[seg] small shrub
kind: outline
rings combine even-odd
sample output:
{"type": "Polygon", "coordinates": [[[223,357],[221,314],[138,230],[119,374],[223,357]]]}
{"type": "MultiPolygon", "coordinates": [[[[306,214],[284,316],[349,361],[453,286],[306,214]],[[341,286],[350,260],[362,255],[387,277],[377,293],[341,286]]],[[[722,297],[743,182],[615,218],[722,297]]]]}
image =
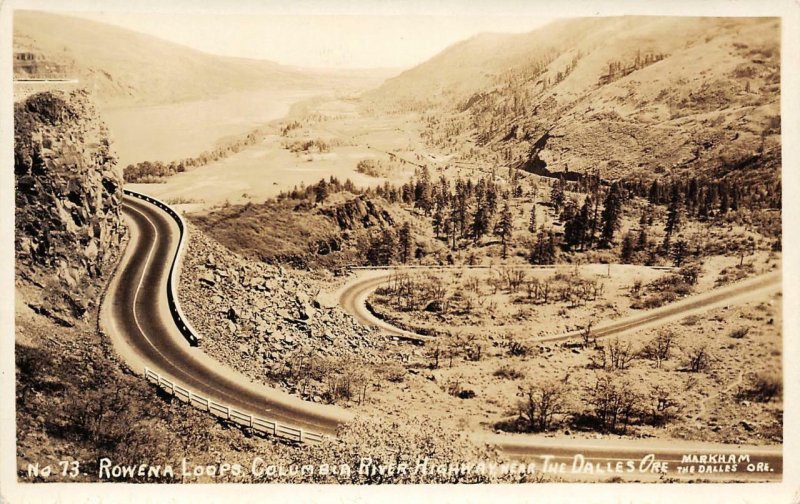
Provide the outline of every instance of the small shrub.
{"type": "Polygon", "coordinates": [[[508,351],[509,355],[514,356],[527,356],[530,352],[530,348],[527,346],[519,342],[511,342],[508,347],[508,351]]]}
{"type": "Polygon", "coordinates": [[[462,389],[458,394],[457,396],[461,399],[469,399],[474,398],[476,394],[473,390],[467,389],[462,389]]]}
{"type": "Polygon", "coordinates": [[[715,286],[717,287],[735,282],[754,274],[755,270],[753,264],[749,263],[725,268],[721,270],[715,282],[715,286]]]}
{"type": "Polygon", "coordinates": [[[702,372],[709,369],[711,357],[705,345],[690,348],[687,352],[687,356],[686,367],[692,372],[702,372]]]}
{"type": "Polygon", "coordinates": [[[647,284],[643,291],[645,295],[635,298],[631,306],[635,309],[653,309],[675,301],[679,298],[689,295],[693,292],[692,276],[688,273],[683,274],[679,273],[665,276],[647,284]]]}
{"type": "Polygon", "coordinates": [[[741,328],[734,329],[727,335],[731,338],[736,339],[741,339],[745,337],[749,332],[750,328],[743,327],[741,328]]]}
{"type": "Polygon", "coordinates": [[[660,368],[663,361],[669,360],[671,353],[671,349],[673,345],[674,335],[671,331],[665,330],[659,333],[656,337],[651,340],[644,346],[640,352],[640,355],[644,358],[655,362],[657,368],[660,368]]]}
{"type": "Polygon", "coordinates": [[[768,372],[754,374],[750,380],[748,387],[738,394],[739,399],[745,399],[760,402],[768,402],[777,396],[780,397],[782,393],[782,379],[779,373],[768,372]]]}
{"type": "Polygon", "coordinates": [[[402,365],[395,363],[390,363],[384,368],[383,373],[384,377],[389,381],[395,383],[400,383],[404,381],[406,373],[406,369],[402,365]]]}
{"type": "Polygon", "coordinates": [[[630,341],[629,341],[616,338],[608,344],[608,349],[609,363],[612,369],[626,370],[631,361],[635,358],[636,354],[630,341]]]}
{"type": "Polygon", "coordinates": [[[519,379],[524,377],[524,373],[516,368],[506,364],[494,371],[493,376],[504,379],[513,380],[519,379]]]}
{"type": "Polygon", "coordinates": [[[462,385],[463,376],[457,375],[447,381],[446,386],[447,391],[449,395],[463,399],[467,399],[475,397],[475,392],[469,389],[465,389],[462,385]]]}

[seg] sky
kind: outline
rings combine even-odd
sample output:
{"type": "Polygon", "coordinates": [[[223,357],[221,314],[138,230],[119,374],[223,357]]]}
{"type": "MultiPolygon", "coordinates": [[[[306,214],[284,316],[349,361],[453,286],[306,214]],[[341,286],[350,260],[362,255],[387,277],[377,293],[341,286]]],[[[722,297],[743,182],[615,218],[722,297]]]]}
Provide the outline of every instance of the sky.
{"type": "Polygon", "coordinates": [[[146,13],[116,12],[71,13],[74,15],[138,31],[214,54],[271,60],[283,64],[302,67],[333,68],[407,68],[428,59],[452,44],[482,32],[528,32],[553,20],[548,17],[473,14],[465,15],[429,15],[400,13],[389,15],[378,13],[324,15],[255,13],[245,14],[234,12],[223,13],[179,12],[146,13]]]}

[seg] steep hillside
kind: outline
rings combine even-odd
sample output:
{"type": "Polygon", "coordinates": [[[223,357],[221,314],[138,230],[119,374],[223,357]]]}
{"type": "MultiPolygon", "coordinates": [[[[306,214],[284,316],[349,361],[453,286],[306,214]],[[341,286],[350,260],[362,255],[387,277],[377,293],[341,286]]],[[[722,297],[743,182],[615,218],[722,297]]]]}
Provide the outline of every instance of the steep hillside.
{"type": "Polygon", "coordinates": [[[433,110],[425,115],[428,142],[470,160],[487,160],[516,166],[541,174],[598,170],[607,178],[633,173],[656,174],[698,169],[717,176],[727,174],[745,163],[760,168],[759,156],[770,157],[768,172],[773,175],[780,144],[780,21],[773,18],[708,18],[626,17],[564,20],[524,35],[483,35],[455,45],[429,61],[392,79],[365,97],[377,105],[397,109],[433,110]]]}
{"type": "Polygon", "coordinates": [[[390,79],[379,88],[365,95],[376,100],[387,99],[400,102],[434,102],[441,97],[459,98],[484,89],[492,84],[499,75],[513,68],[521,68],[550,60],[557,54],[580,42],[599,21],[591,19],[580,19],[553,23],[527,34],[510,34],[490,33],[480,34],[455,44],[429,60],[390,79]]]}
{"type": "Polygon", "coordinates": [[[214,56],[150,36],[88,20],[42,12],[16,11],[14,17],[14,52],[27,52],[39,58],[43,65],[59,65],[66,76],[79,79],[82,85],[93,88],[100,102],[111,105],[134,105],[166,103],[203,98],[233,91],[286,86],[301,87],[308,84],[310,79],[299,71],[270,62],[214,56]]]}

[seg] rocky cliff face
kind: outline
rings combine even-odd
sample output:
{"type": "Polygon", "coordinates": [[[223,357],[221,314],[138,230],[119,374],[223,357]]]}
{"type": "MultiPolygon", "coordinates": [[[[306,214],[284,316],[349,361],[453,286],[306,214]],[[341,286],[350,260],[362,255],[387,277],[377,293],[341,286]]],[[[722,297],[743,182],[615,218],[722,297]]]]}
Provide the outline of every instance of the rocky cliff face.
{"type": "Polygon", "coordinates": [[[74,316],[81,316],[87,307],[88,293],[84,291],[103,275],[119,249],[125,230],[121,217],[122,182],[105,127],[100,120],[86,92],[76,91],[69,94],[54,92],[38,93],[15,105],[15,244],[17,277],[49,290],[63,292],[62,304],[55,298],[47,309],[56,312],[69,308],[74,316]]]}
{"type": "Polygon", "coordinates": [[[359,196],[334,206],[322,210],[323,214],[333,219],[341,230],[345,231],[376,226],[382,226],[393,225],[394,221],[390,214],[370,199],[364,196],[359,196]]]}

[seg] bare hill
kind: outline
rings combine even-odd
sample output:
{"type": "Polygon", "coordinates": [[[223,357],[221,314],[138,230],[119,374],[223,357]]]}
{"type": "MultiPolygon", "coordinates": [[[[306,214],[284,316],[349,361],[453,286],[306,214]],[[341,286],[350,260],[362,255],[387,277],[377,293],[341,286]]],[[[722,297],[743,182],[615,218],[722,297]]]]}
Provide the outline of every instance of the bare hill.
{"type": "Polygon", "coordinates": [[[428,61],[390,80],[364,97],[390,108],[425,110],[430,142],[447,150],[458,144],[489,148],[495,160],[541,173],[600,169],[603,176],[616,176],[634,171],[661,173],[699,168],[723,175],[744,164],[759,167],[758,156],[766,157],[772,173],[780,143],[780,21],[775,18],[717,18],[621,17],[562,20],[527,34],[477,36],[453,46],[428,61]]]}
{"type": "Polygon", "coordinates": [[[260,88],[281,87],[301,88],[312,84],[312,78],[306,73],[271,62],[215,56],[180,45],[125,29],[79,18],[34,11],[16,11],[14,17],[14,52],[29,52],[47,64],[63,66],[66,75],[80,80],[82,84],[94,89],[97,99],[106,105],[132,105],[157,104],[205,98],[229,92],[260,88]]]}

